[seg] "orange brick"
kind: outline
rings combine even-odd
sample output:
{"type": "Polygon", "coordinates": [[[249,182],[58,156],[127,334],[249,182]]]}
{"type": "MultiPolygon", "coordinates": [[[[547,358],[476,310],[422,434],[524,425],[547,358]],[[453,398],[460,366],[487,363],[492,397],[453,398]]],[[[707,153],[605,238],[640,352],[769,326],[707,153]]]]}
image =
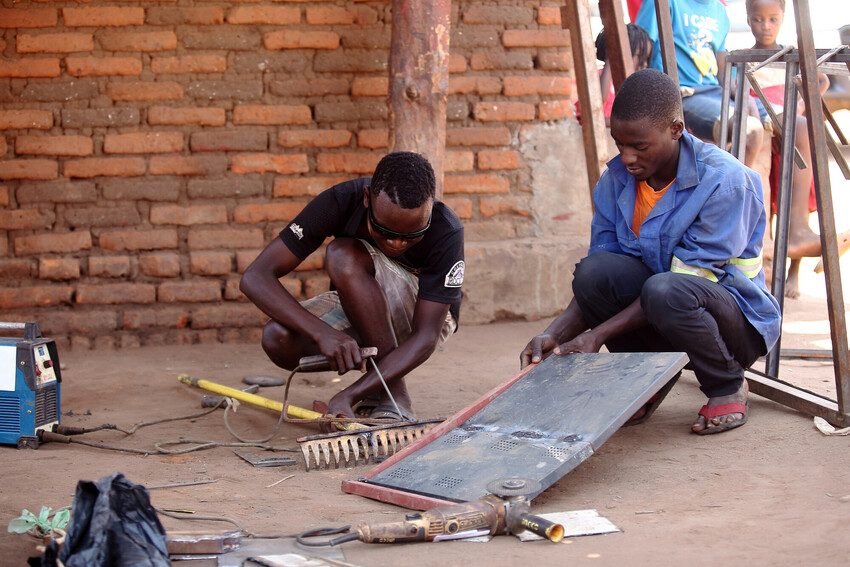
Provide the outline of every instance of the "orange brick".
{"type": "Polygon", "coordinates": [[[563,51],[550,53],[540,53],[537,59],[537,64],[539,69],[545,71],[571,71],[573,68],[572,60],[569,52],[563,51]]]}
{"type": "Polygon", "coordinates": [[[190,206],[170,205],[155,205],[151,208],[150,215],[150,222],[155,225],[166,224],[173,224],[185,226],[200,224],[218,224],[227,223],[228,220],[227,209],[224,205],[194,205],[190,206]]]}
{"type": "Polygon", "coordinates": [[[142,70],[142,63],[140,59],[136,57],[67,57],[65,60],[68,74],[78,77],[83,76],[137,76],[141,74],[142,70]]]}
{"type": "Polygon", "coordinates": [[[75,52],[92,51],[94,47],[93,35],[90,33],[49,33],[40,35],[26,34],[17,34],[17,51],[20,53],[38,53],[42,52],[53,53],[68,53],[75,52]]]}
{"type": "Polygon", "coordinates": [[[451,208],[460,219],[465,220],[472,218],[472,200],[466,197],[448,197],[443,199],[444,203],[451,208]]]}
{"type": "Polygon", "coordinates": [[[510,130],[505,127],[491,128],[470,127],[466,128],[457,128],[447,129],[446,134],[446,144],[449,146],[508,146],[511,142],[511,137],[510,130]]]}
{"type": "Polygon", "coordinates": [[[528,207],[522,200],[512,196],[501,196],[495,197],[481,198],[479,202],[479,210],[483,217],[488,218],[498,215],[506,214],[526,217],[530,217],[531,213],[528,207]]]}
{"type": "Polygon", "coordinates": [[[226,114],[225,109],[212,107],[210,108],[194,108],[196,107],[184,108],[155,106],[148,109],[148,123],[152,125],[182,125],[223,126],[226,122],[226,114]]]}
{"type": "Polygon", "coordinates": [[[309,165],[305,154],[280,155],[264,153],[255,153],[251,154],[237,154],[232,157],[231,166],[231,170],[236,173],[259,173],[272,172],[284,174],[299,173],[304,173],[309,171],[309,165]]]}
{"type": "Polygon", "coordinates": [[[227,22],[231,24],[244,24],[291,25],[300,23],[301,17],[299,8],[264,6],[240,6],[231,9],[227,15],[227,22]]]}
{"type": "Polygon", "coordinates": [[[571,79],[564,77],[540,76],[512,76],[504,78],[504,94],[508,96],[547,95],[562,95],[569,96],[571,92],[571,79]]]}
{"type": "Polygon", "coordinates": [[[151,63],[151,69],[154,73],[171,74],[208,73],[222,73],[226,71],[227,67],[226,57],[221,55],[189,55],[187,56],[154,58],[151,63]]]}
{"type": "Polygon", "coordinates": [[[273,192],[273,197],[287,197],[314,196],[327,189],[350,178],[347,176],[312,176],[310,177],[284,178],[277,178],[274,183],[273,192]]]}
{"type": "Polygon", "coordinates": [[[173,253],[154,253],[139,256],[139,268],[142,274],[154,277],[176,277],[180,275],[181,268],[179,254],[173,253]]]}
{"type": "Polygon", "coordinates": [[[122,320],[122,327],[125,329],[138,329],[148,327],[166,327],[179,329],[188,327],[190,320],[190,313],[184,309],[178,308],[155,309],[145,308],[129,309],[124,310],[122,320]]]}
{"type": "Polygon", "coordinates": [[[263,230],[259,228],[231,228],[223,227],[214,229],[190,228],[187,241],[189,250],[230,250],[244,248],[261,248],[264,244],[263,230]]]}
{"type": "Polygon", "coordinates": [[[183,134],[179,132],[137,132],[124,134],[107,134],[104,139],[103,150],[105,154],[128,153],[161,153],[178,152],[182,150],[184,146],[183,134]]]}
{"type": "Polygon", "coordinates": [[[466,24],[482,24],[505,25],[513,26],[520,25],[524,26],[530,24],[533,20],[533,12],[531,8],[504,5],[490,6],[478,4],[474,4],[463,9],[463,22],[466,24]]]}
{"type": "Polygon", "coordinates": [[[56,9],[50,8],[30,8],[18,9],[0,8],[0,28],[37,28],[56,27],[58,22],[58,13],[56,9]]]}
{"type": "Polygon", "coordinates": [[[381,148],[387,148],[389,144],[389,131],[386,129],[367,129],[358,132],[358,146],[360,147],[372,149],[381,148]]]}
{"type": "Polygon", "coordinates": [[[137,51],[146,52],[172,50],[177,48],[177,35],[172,31],[156,31],[152,32],[110,32],[99,35],[98,40],[102,48],[107,51],[137,51]]]}
{"type": "Polygon", "coordinates": [[[344,147],[349,145],[352,137],[352,132],[345,130],[284,130],[279,132],[277,140],[278,145],[285,148],[303,147],[304,148],[329,148],[344,147]]]}
{"type": "Polygon", "coordinates": [[[520,167],[521,161],[519,153],[512,150],[483,150],[478,153],[478,168],[484,170],[501,170],[516,169],[520,167]]]}
{"type": "Polygon", "coordinates": [[[389,87],[389,79],[386,77],[356,77],[352,83],[351,92],[352,96],[387,96],[389,87]]]}
{"type": "Polygon", "coordinates": [[[355,14],[353,11],[343,7],[317,7],[306,9],[306,20],[308,24],[315,25],[324,25],[353,24],[355,21],[355,14]]]}
{"type": "Polygon", "coordinates": [[[544,101],[538,104],[538,119],[542,121],[556,120],[573,117],[575,109],[574,104],[569,100],[558,100],[554,101],[544,101]]]}
{"type": "Polygon", "coordinates": [[[446,172],[457,172],[472,171],[474,167],[474,153],[470,151],[446,151],[445,156],[444,167],[446,172]]]}
{"type": "Polygon", "coordinates": [[[15,153],[20,154],[43,155],[78,156],[92,155],[93,151],[93,142],[91,138],[86,136],[69,135],[65,136],[17,136],[15,143],[15,153]]]}
{"type": "Polygon", "coordinates": [[[175,25],[184,24],[207,25],[215,25],[224,23],[224,9],[220,7],[164,7],[162,8],[148,8],[146,12],[146,20],[148,24],[157,25],[175,25]]]}
{"type": "Polygon", "coordinates": [[[237,272],[243,273],[250,264],[255,260],[262,250],[260,248],[255,250],[240,250],[236,251],[237,272]]]}
{"type": "Polygon", "coordinates": [[[114,100],[121,101],[141,101],[164,100],[177,100],[182,98],[184,93],[183,88],[179,83],[173,82],[149,82],[139,81],[135,82],[107,83],[106,87],[106,94],[114,100]]]}
{"type": "Polygon", "coordinates": [[[21,179],[40,180],[53,179],[58,177],[58,164],[56,161],[43,159],[30,159],[26,160],[20,160],[0,161],[0,179],[4,180],[21,179]]]}
{"type": "Polygon", "coordinates": [[[150,160],[150,165],[149,174],[154,175],[210,175],[223,173],[226,169],[227,165],[227,159],[223,156],[206,156],[202,157],[194,156],[153,156],[150,160]]]}
{"type": "Polygon", "coordinates": [[[308,124],[312,122],[312,116],[309,105],[240,105],[233,110],[233,123],[237,125],[246,124],[274,125],[291,124],[308,124]]]}
{"type": "Polygon", "coordinates": [[[476,120],[484,122],[497,121],[529,121],[534,120],[535,114],[535,108],[533,104],[517,102],[488,102],[476,102],[473,111],[476,120]]]}
{"type": "Polygon", "coordinates": [[[1,136],[0,137],[0,159],[3,159],[8,149],[7,143],[5,137],[1,136]]]}
{"type": "Polygon", "coordinates": [[[144,8],[138,7],[85,7],[81,8],[62,8],[65,27],[112,27],[138,25],[144,24],[144,8]]]}
{"type": "Polygon", "coordinates": [[[467,69],[467,63],[466,59],[463,55],[456,53],[451,53],[449,57],[449,73],[453,74],[458,73],[464,73],[467,69]]]}
{"type": "Polygon", "coordinates": [[[339,34],[329,31],[297,31],[289,30],[285,31],[267,32],[263,37],[263,43],[265,48],[270,50],[291,49],[319,49],[334,50],[338,48],[340,43],[340,38],[339,34]]]}
{"type": "Polygon", "coordinates": [[[502,35],[502,44],[506,47],[570,47],[569,34],[567,30],[528,30],[512,29],[514,30],[505,30],[502,35]]]}
{"type": "Polygon", "coordinates": [[[538,7],[537,20],[539,25],[556,25],[560,26],[561,24],[560,8],[553,6],[538,7]]]}
{"type": "Polygon", "coordinates": [[[463,76],[461,77],[452,77],[449,81],[448,94],[499,94],[502,90],[501,80],[497,77],[481,76],[463,76]]]}
{"type": "Polygon", "coordinates": [[[65,280],[80,279],[80,260],[72,258],[40,258],[38,272],[40,279],[46,279],[58,281],[65,280]]]}
{"type": "Polygon", "coordinates": [[[101,233],[98,240],[101,249],[109,251],[121,251],[171,249],[178,248],[178,235],[176,229],[164,228],[165,229],[142,230],[121,230],[101,233]]]}
{"type": "Polygon", "coordinates": [[[92,248],[91,233],[87,230],[79,230],[74,232],[55,234],[41,234],[16,237],[14,243],[15,255],[18,256],[53,253],[58,254],[78,252],[92,248]]]}
{"type": "Polygon", "coordinates": [[[48,110],[37,110],[21,109],[19,110],[0,110],[0,129],[12,129],[16,130],[23,129],[50,129],[53,125],[53,113],[48,110]]]}
{"type": "Polygon", "coordinates": [[[253,224],[271,221],[280,221],[287,222],[293,219],[304,207],[305,203],[291,202],[283,203],[257,203],[238,205],[234,210],[234,222],[242,224],[253,224]]]}
{"type": "Polygon", "coordinates": [[[133,283],[115,283],[111,284],[87,285],[77,285],[76,302],[80,304],[113,304],[132,303],[147,304],[154,303],[156,299],[156,288],[153,284],[133,283]]]}
{"type": "Polygon", "coordinates": [[[224,327],[260,327],[267,321],[268,317],[252,304],[226,304],[211,306],[202,306],[192,311],[192,329],[212,329],[224,327]]]}
{"type": "Polygon", "coordinates": [[[232,254],[228,252],[194,252],[190,254],[190,270],[192,274],[215,276],[226,275],[231,272],[233,263],[232,254]]]}
{"type": "Polygon", "coordinates": [[[73,292],[73,288],[68,286],[34,286],[32,287],[0,288],[0,309],[14,309],[30,307],[44,307],[65,304],[70,304],[73,292]]]}
{"type": "Polygon", "coordinates": [[[105,158],[99,157],[65,161],[64,176],[72,178],[89,178],[101,176],[116,176],[121,177],[140,176],[145,174],[145,160],[140,157],[129,157],[125,158],[111,157],[105,158]]]}
{"type": "Polygon", "coordinates": [[[459,193],[508,193],[510,184],[509,180],[501,176],[488,174],[480,174],[478,175],[450,175],[445,177],[444,189],[446,194],[459,193]]]}
{"type": "Polygon", "coordinates": [[[37,209],[15,209],[11,210],[0,210],[0,230],[26,230],[51,228],[55,220],[55,214],[51,211],[41,211],[37,209]]]}
{"type": "Polygon", "coordinates": [[[129,256],[107,256],[103,257],[89,257],[88,262],[88,275],[95,277],[123,277],[129,275],[130,271],[130,261],[129,256]]]}
{"type": "Polygon", "coordinates": [[[0,77],[18,78],[41,77],[58,77],[61,73],[58,58],[41,59],[29,58],[14,60],[0,60],[0,77]]]}
{"type": "Polygon", "coordinates": [[[344,153],[322,153],[317,156],[317,171],[321,173],[335,173],[339,172],[365,174],[366,173],[372,173],[383,155],[380,154],[356,152],[346,152],[344,153]]]}
{"type": "Polygon", "coordinates": [[[4,207],[8,206],[10,202],[9,195],[9,188],[6,186],[0,186],[0,206],[4,207]]]}

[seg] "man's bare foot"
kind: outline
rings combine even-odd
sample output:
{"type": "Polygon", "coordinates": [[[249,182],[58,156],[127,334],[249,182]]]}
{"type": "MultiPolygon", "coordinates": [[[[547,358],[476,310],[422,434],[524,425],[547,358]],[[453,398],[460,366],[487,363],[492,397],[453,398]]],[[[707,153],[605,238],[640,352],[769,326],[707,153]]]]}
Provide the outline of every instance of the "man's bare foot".
{"type": "Polygon", "coordinates": [[[789,268],[785,283],[784,294],[785,298],[795,299],[800,296],[799,281],[800,259],[792,259],[789,268]]]}
{"type": "MultiPolygon", "coordinates": [[[[838,253],[839,257],[841,256],[850,249],[850,231],[846,231],[838,235],[838,253]]],[[[823,259],[821,259],[815,267],[814,270],[817,273],[823,273],[823,259]]]]}
{"type": "Polygon", "coordinates": [[[697,420],[692,427],[692,432],[702,435],[717,433],[742,425],[746,422],[746,408],[741,408],[741,404],[745,405],[748,395],[748,386],[745,378],[738,391],[730,395],[710,398],[702,410],[697,420]],[[728,404],[735,404],[744,411],[732,412],[715,415],[713,408],[719,408],[728,404]],[[706,412],[710,417],[705,417],[706,412]]]}
{"type": "Polygon", "coordinates": [[[815,257],[821,255],[821,245],[820,236],[816,234],[807,226],[801,229],[789,232],[788,239],[787,256],[792,259],[798,259],[804,257],[815,257]]]}

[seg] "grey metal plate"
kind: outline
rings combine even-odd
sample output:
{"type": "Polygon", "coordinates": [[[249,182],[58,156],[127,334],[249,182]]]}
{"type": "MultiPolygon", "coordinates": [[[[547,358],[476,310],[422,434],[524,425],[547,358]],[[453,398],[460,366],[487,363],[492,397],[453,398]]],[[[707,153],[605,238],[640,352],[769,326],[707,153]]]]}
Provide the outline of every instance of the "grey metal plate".
{"type": "Polygon", "coordinates": [[[454,501],[472,501],[487,494],[486,486],[492,480],[517,476],[540,481],[543,491],[591,455],[644,404],[684,367],[688,359],[684,353],[600,353],[549,357],[462,424],[439,437],[364,482],[454,501]]]}

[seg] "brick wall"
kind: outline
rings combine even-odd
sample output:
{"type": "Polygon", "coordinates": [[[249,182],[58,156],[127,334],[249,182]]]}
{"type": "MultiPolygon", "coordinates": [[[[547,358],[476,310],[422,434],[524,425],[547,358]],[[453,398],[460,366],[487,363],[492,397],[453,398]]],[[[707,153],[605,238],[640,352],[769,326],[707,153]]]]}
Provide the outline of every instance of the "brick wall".
{"type": "MultiPolygon", "coordinates": [[[[390,39],[390,1],[261,0],[254,2],[207,0],[153,0],[145,2],[5,2],[0,9],[0,307],[3,320],[38,319],[46,333],[73,347],[256,340],[264,317],[237,291],[240,272],[313,195],[335,182],[369,172],[387,149],[387,68],[390,39]]],[[[536,229],[530,206],[529,169],[519,148],[522,127],[571,116],[568,35],[561,27],[556,1],[454,1],[452,17],[445,198],[466,223],[469,241],[508,239],[532,235],[536,229]]],[[[305,298],[328,288],[318,252],[283,282],[296,297],[305,298]]]]}

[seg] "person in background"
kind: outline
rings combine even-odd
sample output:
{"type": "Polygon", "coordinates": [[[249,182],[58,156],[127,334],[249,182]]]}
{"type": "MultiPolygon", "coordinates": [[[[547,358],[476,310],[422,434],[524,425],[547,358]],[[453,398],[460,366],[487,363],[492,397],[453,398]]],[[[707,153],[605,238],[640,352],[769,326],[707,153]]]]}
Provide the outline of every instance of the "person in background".
{"type": "MultiPolygon", "coordinates": [[[[683,102],[684,119],[687,130],[702,140],[726,147],[728,140],[719,141],[722,92],[718,78],[725,63],[725,44],[730,24],[724,5],[718,0],[669,0],[672,30],[679,81],[683,102]]],[[[747,113],[747,134],[744,163],[752,168],[763,145],[764,130],[754,105],[748,98],[740,104],[747,113]]],[[[663,71],[655,6],[654,1],[643,1],[634,23],[646,30],[653,43],[653,52],[649,66],[663,71]]]]}
{"type": "MultiPolygon", "coordinates": [[[[817,209],[811,154],[803,103],[801,99],[796,106],[795,146],[808,166],[804,169],[793,166],[787,255],[791,260],[785,284],[785,296],[791,298],[800,297],[799,281],[800,258],[821,255],[821,238],[812,231],[809,225],[809,214],[817,209]]],[[[784,19],[785,0],[746,0],[747,21],[755,39],[753,49],[782,49],[776,40],[784,19]]],[[[768,66],[754,71],[755,78],[769,103],[780,118],[784,107],[785,70],[768,66]]],[[[770,186],[770,214],[776,214],[777,206],[781,141],[778,132],[774,132],[772,139],[771,167],[769,176],[770,186]]],[[[839,251],[843,254],[850,246],[850,233],[839,234],[839,251]]],[[[823,73],[818,73],[819,88],[821,96],[829,86],[829,78],[823,73]]],[[[767,112],[761,105],[759,100],[760,114],[767,121],[767,112]]]]}

